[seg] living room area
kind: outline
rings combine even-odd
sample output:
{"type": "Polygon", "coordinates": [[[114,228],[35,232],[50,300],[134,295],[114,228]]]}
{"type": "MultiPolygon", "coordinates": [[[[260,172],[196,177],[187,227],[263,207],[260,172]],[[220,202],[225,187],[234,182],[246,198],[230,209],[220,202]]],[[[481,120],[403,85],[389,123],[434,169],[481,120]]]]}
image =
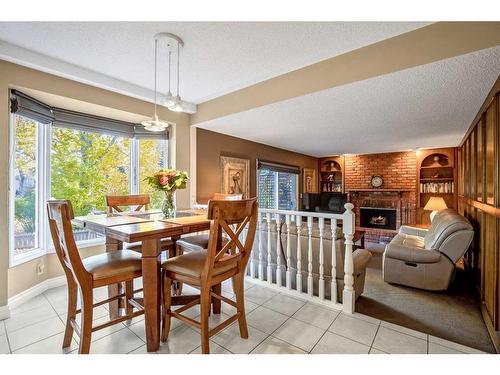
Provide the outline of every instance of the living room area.
{"type": "MultiPolygon", "coordinates": [[[[0,194],[0,300],[0,354],[497,354],[500,348],[500,21],[302,22],[177,21],[61,22],[1,21],[0,26],[0,194]]],[[[156,360],[140,357],[146,367],[156,360]]]]}

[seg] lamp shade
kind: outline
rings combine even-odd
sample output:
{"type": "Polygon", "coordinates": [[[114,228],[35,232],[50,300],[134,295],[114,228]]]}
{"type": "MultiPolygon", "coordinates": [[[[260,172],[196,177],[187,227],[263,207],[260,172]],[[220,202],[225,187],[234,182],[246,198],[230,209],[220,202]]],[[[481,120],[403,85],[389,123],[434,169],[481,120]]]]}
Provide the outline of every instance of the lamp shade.
{"type": "Polygon", "coordinates": [[[430,197],[430,198],[424,208],[424,210],[436,211],[440,211],[446,209],[447,207],[446,203],[442,197],[430,197]]]}

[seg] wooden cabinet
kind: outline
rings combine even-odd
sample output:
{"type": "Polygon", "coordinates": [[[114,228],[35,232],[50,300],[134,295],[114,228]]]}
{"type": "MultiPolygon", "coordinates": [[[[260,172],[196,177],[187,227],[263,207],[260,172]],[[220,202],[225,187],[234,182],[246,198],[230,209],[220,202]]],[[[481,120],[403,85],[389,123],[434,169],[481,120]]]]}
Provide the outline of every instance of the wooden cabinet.
{"type": "Polygon", "coordinates": [[[319,188],[320,192],[344,192],[344,169],[345,171],[344,156],[332,156],[334,157],[320,158],[318,162],[319,178],[319,188]]]}
{"type": "Polygon", "coordinates": [[[417,217],[418,223],[426,224],[430,224],[430,212],[423,209],[431,197],[436,196],[443,198],[448,208],[457,209],[457,183],[456,160],[456,148],[442,148],[438,149],[433,149],[419,150],[417,154],[417,217]]]}

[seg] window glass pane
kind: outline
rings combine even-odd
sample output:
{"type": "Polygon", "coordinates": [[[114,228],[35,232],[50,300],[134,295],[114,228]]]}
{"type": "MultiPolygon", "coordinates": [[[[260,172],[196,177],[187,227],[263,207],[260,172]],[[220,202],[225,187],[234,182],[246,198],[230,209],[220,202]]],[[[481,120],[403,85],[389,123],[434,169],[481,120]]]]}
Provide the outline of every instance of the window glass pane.
{"type": "MultiPolygon", "coordinates": [[[[130,163],[130,139],[122,137],[63,128],[53,128],[51,150],[51,197],[58,199],[69,199],[72,203],[76,216],[105,212],[105,198],[106,194],[125,195],[129,193],[130,163]]],[[[76,241],[86,240],[98,237],[95,233],[77,227],[74,232],[76,241]]]]}
{"type": "Polygon", "coordinates": [[[151,176],[160,169],[167,168],[166,141],[162,140],[157,140],[141,139],[139,142],[139,194],[151,194],[151,208],[160,208],[164,197],[164,193],[160,191],[156,191],[150,187],[148,183],[145,179],[146,177],[151,176]]]}
{"type": "Polygon", "coordinates": [[[277,173],[269,170],[263,169],[258,169],[258,203],[260,208],[271,209],[276,208],[277,204],[276,199],[276,181],[275,183],[277,173]]]}
{"type": "Polygon", "coordinates": [[[14,116],[15,126],[14,175],[12,188],[14,191],[14,244],[15,256],[34,248],[38,247],[38,221],[36,216],[37,198],[36,194],[38,181],[37,170],[37,122],[22,116],[14,116]]]}
{"type": "Polygon", "coordinates": [[[287,210],[297,210],[297,175],[289,173],[283,173],[279,172],[278,175],[278,209],[287,210]]]}

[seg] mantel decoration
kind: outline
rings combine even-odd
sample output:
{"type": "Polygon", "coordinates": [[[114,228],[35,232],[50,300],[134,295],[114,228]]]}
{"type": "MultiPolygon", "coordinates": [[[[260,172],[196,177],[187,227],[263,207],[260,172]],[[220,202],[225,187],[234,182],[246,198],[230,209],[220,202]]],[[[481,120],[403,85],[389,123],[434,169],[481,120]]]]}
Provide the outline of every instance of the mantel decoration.
{"type": "Polygon", "coordinates": [[[152,176],[146,177],[145,179],[153,189],[165,192],[165,197],[162,206],[162,212],[166,218],[174,217],[176,209],[174,199],[174,194],[177,189],[185,189],[189,178],[187,172],[173,169],[161,169],[152,176]]]}
{"type": "Polygon", "coordinates": [[[250,181],[249,174],[250,162],[248,159],[244,159],[222,156],[220,157],[221,181],[221,193],[228,194],[243,194],[243,199],[250,197],[250,181]]]}

